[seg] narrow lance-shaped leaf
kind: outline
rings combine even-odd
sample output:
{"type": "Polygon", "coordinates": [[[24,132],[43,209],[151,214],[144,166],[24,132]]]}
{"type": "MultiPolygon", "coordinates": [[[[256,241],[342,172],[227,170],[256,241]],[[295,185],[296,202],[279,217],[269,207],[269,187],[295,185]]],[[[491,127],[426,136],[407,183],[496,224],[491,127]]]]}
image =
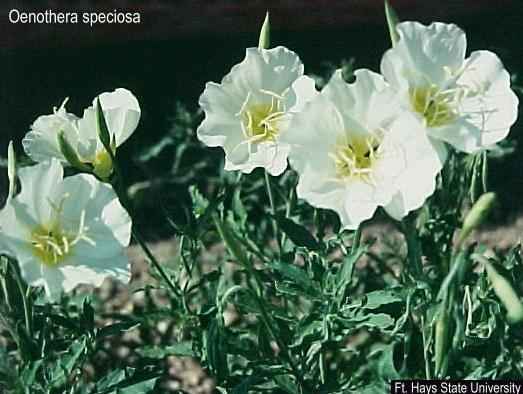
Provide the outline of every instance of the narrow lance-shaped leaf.
{"type": "Polygon", "coordinates": [[[110,134],[105,117],[99,98],[96,98],[96,111],[97,129],[97,133],[99,138],[107,152],[112,156],[113,154],[111,147],[111,138],[110,134]]]}
{"type": "Polygon", "coordinates": [[[269,12],[267,12],[261,29],[260,31],[258,48],[261,49],[268,49],[270,46],[270,29],[269,12]]]}
{"type": "Polygon", "coordinates": [[[313,235],[303,226],[296,223],[292,220],[281,216],[277,218],[278,224],[282,230],[296,246],[305,247],[311,250],[318,250],[320,246],[319,242],[315,239],[313,235]]]}
{"type": "Polygon", "coordinates": [[[400,22],[398,17],[396,13],[387,0],[385,0],[384,4],[387,23],[391,41],[393,47],[397,43],[399,39],[399,35],[396,29],[397,24],[400,22]]]}

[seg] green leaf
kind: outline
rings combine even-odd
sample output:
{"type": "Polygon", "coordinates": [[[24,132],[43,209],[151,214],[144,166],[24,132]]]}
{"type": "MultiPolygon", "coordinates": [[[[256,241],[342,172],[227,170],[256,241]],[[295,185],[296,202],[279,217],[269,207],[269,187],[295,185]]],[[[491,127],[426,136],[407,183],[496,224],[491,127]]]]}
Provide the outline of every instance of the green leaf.
{"type": "Polygon", "coordinates": [[[361,313],[355,316],[345,317],[338,317],[336,318],[348,328],[353,329],[365,327],[374,328],[381,330],[383,330],[393,325],[394,321],[390,315],[383,313],[361,313]]]}
{"type": "Polygon", "coordinates": [[[97,335],[98,338],[102,338],[108,336],[114,335],[118,335],[123,332],[129,331],[133,329],[138,327],[141,323],[134,320],[125,321],[119,322],[100,328],[97,335]]]}
{"type": "Polygon", "coordinates": [[[63,131],[60,131],[57,136],[58,143],[60,151],[71,166],[81,171],[90,172],[91,168],[80,160],[74,148],[70,144],[65,135],[63,131]]]}
{"type": "Polygon", "coordinates": [[[337,298],[340,303],[344,301],[346,291],[352,280],[353,275],[354,267],[356,263],[367,251],[368,247],[365,245],[361,245],[354,252],[347,255],[343,258],[342,265],[337,274],[336,283],[337,281],[337,298]]]}
{"type": "Polygon", "coordinates": [[[310,338],[316,339],[320,336],[323,329],[323,322],[319,320],[311,321],[308,325],[300,324],[299,326],[299,330],[295,333],[298,334],[296,338],[290,347],[294,347],[302,345],[304,341],[310,338]]]}
{"type": "Polygon", "coordinates": [[[97,123],[97,132],[98,136],[104,147],[109,154],[112,154],[111,145],[111,138],[110,134],[100,101],[98,97],[96,99],[96,110],[95,108],[97,123]]]}
{"type": "Polygon", "coordinates": [[[247,210],[246,210],[241,198],[241,189],[237,188],[234,193],[233,195],[232,204],[232,208],[235,214],[239,221],[240,227],[245,227],[245,226],[247,222],[248,215],[247,210]]]}
{"type": "Polygon", "coordinates": [[[293,264],[286,263],[281,261],[275,261],[268,264],[273,270],[281,274],[285,278],[293,282],[297,286],[303,290],[307,293],[311,295],[318,295],[318,291],[313,281],[309,277],[306,272],[304,268],[299,267],[293,264]]]}
{"type": "Polygon", "coordinates": [[[156,359],[162,359],[168,356],[191,357],[197,356],[196,355],[192,348],[192,341],[183,341],[173,345],[163,346],[146,346],[135,350],[140,355],[144,357],[156,359]]]}
{"type": "Polygon", "coordinates": [[[275,375],[274,379],[280,389],[284,390],[286,393],[291,394],[298,394],[301,392],[295,382],[293,382],[289,376],[285,375],[275,375]]]}
{"type": "Polygon", "coordinates": [[[137,383],[130,385],[126,387],[117,389],[115,394],[142,394],[151,392],[154,388],[157,381],[160,377],[155,377],[150,379],[137,383]]]}
{"type": "Polygon", "coordinates": [[[217,320],[212,320],[205,336],[204,347],[206,357],[209,367],[213,373],[215,373],[220,379],[228,376],[227,350],[226,348],[225,337],[223,329],[217,320]]]}
{"type": "Polygon", "coordinates": [[[296,223],[290,219],[283,217],[277,217],[278,223],[281,229],[297,247],[305,247],[311,250],[317,250],[321,247],[318,242],[310,232],[303,226],[296,223]]]}
{"type": "Polygon", "coordinates": [[[21,373],[20,378],[19,378],[23,383],[25,387],[31,387],[35,381],[36,375],[38,371],[41,367],[44,361],[45,360],[41,359],[36,361],[32,362],[25,366],[21,373]]]}
{"type": "Polygon", "coordinates": [[[401,377],[395,367],[393,354],[394,350],[394,344],[389,345],[385,346],[381,349],[382,354],[379,358],[378,363],[378,372],[381,377],[385,380],[400,379],[401,377]]]}
{"type": "Polygon", "coordinates": [[[99,380],[96,384],[96,388],[98,391],[102,391],[106,390],[115,385],[123,381],[126,377],[125,371],[122,369],[117,369],[110,372],[99,380]]]}
{"type": "Polygon", "coordinates": [[[192,200],[193,206],[193,212],[195,217],[198,218],[202,216],[210,205],[209,200],[204,197],[199,191],[196,186],[193,185],[189,187],[189,192],[192,200]]]}
{"type": "Polygon", "coordinates": [[[91,307],[91,302],[89,298],[85,298],[83,306],[83,310],[82,314],[80,318],[80,322],[82,327],[83,328],[90,332],[94,329],[94,310],[92,306],[91,307]]]}
{"type": "Polygon", "coordinates": [[[378,290],[370,292],[365,294],[361,297],[355,300],[343,308],[357,308],[372,309],[376,309],[384,305],[399,302],[403,302],[404,298],[402,295],[403,291],[400,287],[384,290],[378,290]]]}
{"type": "Polygon", "coordinates": [[[58,387],[62,386],[66,383],[69,376],[75,367],[77,362],[82,354],[86,349],[86,338],[72,342],[66,354],[61,357],[56,363],[53,369],[51,369],[50,374],[51,385],[54,387],[58,387]]]}

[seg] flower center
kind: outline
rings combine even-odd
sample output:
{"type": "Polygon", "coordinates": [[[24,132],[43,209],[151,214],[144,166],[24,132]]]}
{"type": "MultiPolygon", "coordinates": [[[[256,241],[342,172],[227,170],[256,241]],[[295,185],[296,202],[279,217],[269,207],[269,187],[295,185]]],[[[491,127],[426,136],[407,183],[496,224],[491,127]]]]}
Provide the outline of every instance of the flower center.
{"type": "Polygon", "coordinates": [[[58,225],[56,224],[50,227],[38,226],[31,234],[31,241],[33,254],[45,264],[52,266],[56,265],[63,261],[70,253],[74,241],[74,237],[72,237],[63,231],[63,229],[58,225]]]}
{"type": "Polygon", "coordinates": [[[370,135],[365,137],[357,137],[349,138],[345,137],[340,139],[333,153],[329,154],[335,163],[337,176],[340,178],[345,179],[357,177],[367,182],[371,182],[372,168],[379,155],[379,151],[380,139],[374,135],[370,135]]]}
{"type": "Polygon", "coordinates": [[[35,227],[30,236],[30,242],[33,254],[44,264],[50,266],[55,266],[61,263],[66,257],[70,255],[75,244],[83,240],[94,246],[95,242],[87,235],[88,228],[85,224],[85,210],[81,212],[78,224],[78,229],[75,231],[65,231],[62,225],[64,219],[62,216],[64,200],[70,195],[66,194],[57,205],[49,201],[54,214],[49,225],[40,224],[35,227]]]}
{"type": "Polygon", "coordinates": [[[283,97],[272,92],[262,90],[261,93],[270,96],[270,103],[250,103],[251,95],[249,94],[239,113],[241,117],[242,127],[244,135],[249,142],[253,142],[274,141],[277,137],[279,133],[282,119],[285,115],[285,111],[283,103],[283,97]]]}
{"type": "Polygon", "coordinates": [[[438,127],[446,125],[455,120],[458,116],[456,108],[464,93],[459,89],[440,90],[435,86],[430,87],[419,87],[410,89],[410,98],[414,111],[423,116],[428,127],[438,127]]]}

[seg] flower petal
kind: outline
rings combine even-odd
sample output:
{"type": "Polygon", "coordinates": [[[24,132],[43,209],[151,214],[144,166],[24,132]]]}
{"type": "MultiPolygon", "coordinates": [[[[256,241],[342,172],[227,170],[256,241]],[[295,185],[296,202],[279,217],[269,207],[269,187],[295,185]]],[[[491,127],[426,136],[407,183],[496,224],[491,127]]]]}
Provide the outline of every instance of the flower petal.
{"type": "Polygon", "coordinates": [[[53,157],[58,159],[64,163],[68,163],[60,150],[58,139],[58,134],[62,132],[69,143],[74,147],[78,144],[78,133],[76,127],[77,119],[75,115],[66,112],[63,106],[50,115],[39,116],[31,126],[31,130],[27,133],[22,142],[25,151],[35,162],[42,162],[48,160],[53,157]]]}
{"type": "Polygon", "coordinates": [[[395,182],[397,192],[393,196],[392,200],[384,207],[388,214],[399,221],[410,212],[421,207],[427,198],[434,193],[436,184],[435,180],[444,163],[445,157],[443,144],[439,142],[433,142],[428,138],[420,121],[413,115],[406,113],[397,119],[391,128],[390,133],[398,142],[398,147],[400,147],[406,163],[405,169],[395,182]]]}
{"type": "MultiPolygon", "coordinates": [[[[115,136],[117,146],[119,146],[127,140],[137,128],[141,114],[141,110],[137,99],[128,89],[119,88],[114,91],[102,93],[97,97],[99,98],[110,133],[115,136]]],[[[93,102],[93,107],[95,106],[95,102],[93,102]]]]}
{"type": "Polygon", "coordinates": [[[68,292],[81,284],[85,284],[99,287],[107,277],[126,283],[130,280],[130,266],[129,261],[126,255],[122,253],[121,254],[104,259],[95,258],[91,257],[78,261],[73,264],[60,266],[60,270],[64,276],[63,287],[64,291],[68,292]]]}
{"type": "Polygon", "coordinates": [[[442,86],[449,77],[461,69],[465,57],[466,47],[466,35],[457,25],[435,22],[428,26],[426,26],[418,22],[402,22],[396,27],[400,37],[398,43],[386,52],[382,61],[382,72],[386,80],[397,88],[405,87],[405,79],[416,85],[426,85],[434,84],[442,86]]]}
{"type": "Polygon", "coordinates": [[[481,146],[481,130],[471,123],[462,117],[455,120],[450,124],[440,127],[431,128],[427,130],[430,137],[434,139],[443,141],[448,143],[457,149],[466,152],[476,152],[481,146]]]}
{"type": "MultiPolygon", "coordinates": [[[[460,112],[464,114],[467,121],[479,130],[480,136],[479,146],[484,147],[495,144],[503,139],[508,135],[510,128],[516,121],[518,114],[518,99],[510,86],[510,76],[499,59],[494,53],[487,51],[476,51],[467,59],[463,73],[457,81],[457,85],[466,87],[470,93],[465,97],[461,104],[460,112]]],[[[471,153],[474,150],[466,150],[471,153]]]]}
{"type": "Polygon", "coordinates": [[[59,161],[53,158],[49,161],[30,167],[20,168],[17,173],[21,183],[21,192],[15,199],[21,203],[27,205],[29,211],[35,215],[33,219],[40,223],[47,223],[51,217],[52,207],[48,200],[54,196],[54,190],[63,178],[63,169],[59,161]]]}
{"type": "Polygon", "coordinates": [[[287,158],[290,148],[288,144],[273,142],[263,142],[258,144],[255,152],[250,154],[248,161],[242,164],[234,164],[231,160],[226,160],[225,166],[225,170],[229,171],[238,170],[248,174],[258,167],[264,167],[271,175],[276,176],[280,175],[287,167],[287,158]]]}

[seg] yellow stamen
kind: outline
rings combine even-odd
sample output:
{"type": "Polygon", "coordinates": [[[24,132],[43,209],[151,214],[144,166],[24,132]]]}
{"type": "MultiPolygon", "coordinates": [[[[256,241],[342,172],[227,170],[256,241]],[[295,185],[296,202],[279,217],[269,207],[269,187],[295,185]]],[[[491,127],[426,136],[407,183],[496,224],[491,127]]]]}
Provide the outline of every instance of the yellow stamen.
{"type": "Polygon", "coordinates": [[[440,127],[448,124],[454,121],[458,116],[457,107],[463,96],[463,91],[460,89],[440,90],[436,85],[428,87],[419,87],[410,89],[410,98],[414,111],[423,116],[428,127],[440,127]]]}
{"type": "Polygon", "coordinates": [[[371,135],[365,137],[361,136],[355,137],[349,137],[345,136],[339,139],[334,152],[330,154],[335,163],[337,176],[341,179],[348,179],[359,178],[366,182],[373,183],[372,174],[372,169],[379,155],[378,148],[379,150],[380,140],[377,136],[371,135]]]}

